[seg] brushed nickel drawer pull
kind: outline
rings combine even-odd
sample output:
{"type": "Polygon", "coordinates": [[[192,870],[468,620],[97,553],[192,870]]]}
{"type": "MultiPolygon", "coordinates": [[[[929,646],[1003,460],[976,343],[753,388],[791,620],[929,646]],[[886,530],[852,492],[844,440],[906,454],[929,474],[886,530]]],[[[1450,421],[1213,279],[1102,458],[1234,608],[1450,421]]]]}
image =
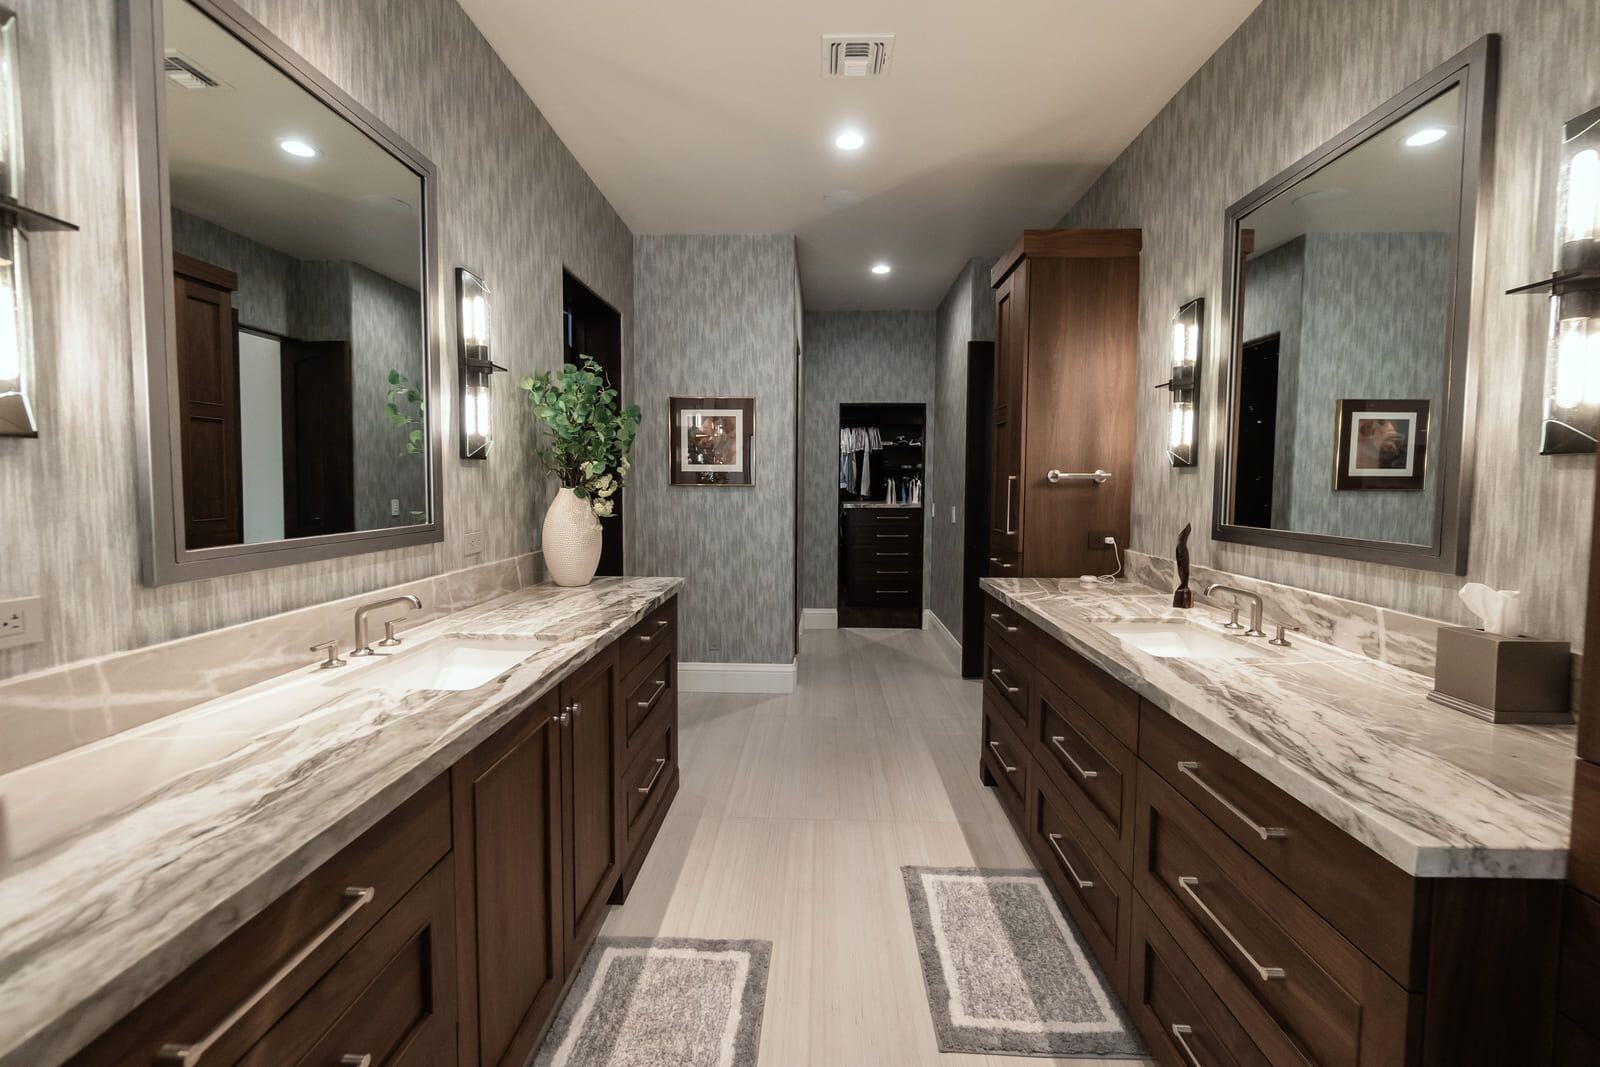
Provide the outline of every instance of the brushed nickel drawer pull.
{"type": "Polygon", "coordinates": [[[906,534],[877,533],[876,538],[881,540],[884,539],[897,539],[901,540],[905,539],[909,539],[910,535],[906,534]]]}
{"type": "Polygon", "coordinates": [[[269,977],[220,1021],[199,1041],[191,1044],[167,1043],[160,1048],[155,1059],[158,1063],[192,1067],[222,1038],[324,944],[337,933],[364,907],[375,898],[375,887],[346,887],[342,895],[347,902],[338,915],[280,965],[269,977]]]}
{"type": "Polygon", "coordinates": [[[992,668],[990,672],[1000,686],[1009,694],[1016,694],[1020,692],[1020,688],[1012,686],[1006,682],[1000,668],[992,668]]]}
{"type": "Polygon", "coordinates": [[[1004,562],[998,557],[990,557],[990,562],[1004,569],[1013,569],[1014,564],[1004,562]]]}
{"type": "Polygon", "coordinates": [[[372,1063],[372,1058],[371,1054],[347,1054],[340,1057],[339,1061],[340,1067],[371,1067],[372,1063]]]}
{"type": "Polygon", "coordinates": [[[996,757],[999,761],[1003,770],[1008,774],[1016,773],[1019,768],[1009,765],[1002,754],[999,742],[990,740],[988,743],[989,747],[994,751],[996,757]]]}
{"type": "Polygon", "coordinates": [[[1006,624],[1002,615],[997,612],[992,612],[989,617],[998,623],[1005,632],[1010,633],[1014,633],[1018,631],[1019,627],[1006,624]]]}
{"type": "Polygon", "coordinates": [[[656,620],[657,629],[668,626],[670,624],[670,620],[665,618],[656,620]]]}
{"type": "Polygon", "coordinates": [[[1009,536],[1018,532],[1013,528],[1012,517],[1012,495],[1018,476],[1007,476],[1005,519],[1005,526],[1004,533],[1009,536]]]}
{"type": "Polygon", "coordinates": [[[1173,1024],[1170,1029],[1181,1050],[1189,1063],[1196,1067],[1202,1067],[1202,1065],[1191,1049],[1186,1038],[1193,1032],[1192,1027],[1182,1024],[1173,1024]]]}
{"type": "Polygon", "coordinates": [[[907,575],[911,573],[909,570],[900,569],[896,570],[879,570],[876,572],[877,576],[903,575],[907,575]]]}
{"type": "Polygon", "coordinates": [[[657,679],[655,682],[656,688],[650,697],[645,700],[636,702],[638,707],[646,709],[651,708],[667,687],[667,681],[663,679],[657,679]]]}
{"type": "Polygon", "coordinates": [[[1078,875],[1073,866],[1059,845],[1062,835],[1053,833],[1048,833],[1047,838],[1052,849],[1065,867],[1079,889],[1092,889],[1095,883],[1091,880],[1087,880],[1078,875]]]}
{"type": "Polygon", "coordinates": [[[642,643],[648,644],[653,642],[654,635],[646,634],[640,634],[637,639],[642,643]]]}
{"type": "Polygon", "coordinates": [[[1237,806],[1198,776],[1195,772],[1200,766],[1196,761],[1181,761],[1176,765],[1179,772],[1190,778],[1232,814],[1247,825],[1264,840],[1287,838],[1286,829],[1258,824],[1237,806]]]}
{"type": "Polygon", "coordinates": [[[905,557],[909,556],[909,552],[879,552],[878,555],[886,557],[905,557]]]}
{"type": "Polygon", "coordinates": [[[911,590],[894,588],[894,589],[875,588],[874,592],[881,594],[907,594],[911,590]]]}
{"type": "Polygon", "coordinates": [[[886,514],[877,516],[877,521],[904,521],[909,519],[910,515],[898,514],[886,514]]]}
{"type": "Polygon", "coordinates": [[[655,758],[656,768],[648,783],[642,787],[638,787],[637,792],[641,794],[648,795],[652,790],[663,770],[667,762],[666,758],[655,758]]]}
{"type": "Polygon", "coordinates": [[[1177,880],[1178,885],[1200,909],[1217,930],[1221,932],[1253,969],[1263,981],[1286,978],[1286,973],[1282,968],[1262,966],[1227,927],[1220,920],[1193,889],[1200,883],[1196,876],[1180,876],[1177,880]]]}
{"type": "Polygon", "coordinates": [[[1066,760],[1074,771],[1083,779],[1088,780],[1098,777],[1098,771],[1085,770],[1065,747],[1062,743],[1065,739],[1064,735],[1055,735],[1050,738],[1051,743],[1066,760]]]}

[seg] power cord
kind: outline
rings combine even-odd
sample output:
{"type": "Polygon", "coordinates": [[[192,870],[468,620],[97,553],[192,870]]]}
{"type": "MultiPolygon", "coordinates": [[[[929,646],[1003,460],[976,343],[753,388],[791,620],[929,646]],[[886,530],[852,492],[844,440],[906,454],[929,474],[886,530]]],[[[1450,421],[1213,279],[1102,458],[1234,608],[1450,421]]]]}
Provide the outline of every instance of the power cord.
{"type": "Polygon", "coordinates": [[[1111,574],[1098,575],[1098,582],[1107,585],[1113,585],[1117,583],[1123,566],[1118,545],[1115,537],[1107,537],[1103,540],[1113,546],[1117,567],[1111,574]]]}

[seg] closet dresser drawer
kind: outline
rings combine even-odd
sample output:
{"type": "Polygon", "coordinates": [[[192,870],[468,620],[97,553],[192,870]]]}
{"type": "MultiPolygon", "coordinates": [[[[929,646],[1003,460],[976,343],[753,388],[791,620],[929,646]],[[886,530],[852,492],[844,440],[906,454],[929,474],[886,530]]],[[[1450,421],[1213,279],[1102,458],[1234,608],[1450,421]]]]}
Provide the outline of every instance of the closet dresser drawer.
{"type": "Polygon", "coordinates": [[[920,531],[922,512],[920,507],[911,506],[898,507],[844,508],[847,530],[851,533],[862,530],[877,530],[903,533],[920,531]]]}
{"type": "Polygon", "coordinates": [[[846,534],[846,551],[854,555],[854,550],[862,548],[874,548],[890,551],[901,550],[915,552],[920,558],[922,547],[922,532],[918,524],[910,523],[899,526],[852,526],[847,519],[846,534]]]}
{"type": "Polygon", "coordinates": [[[1310,1062],[1330,1066],[1392,1062],[1413,1008],[1412,997],[1147,766],[1139,781],[1139,825],[1134,879],[1141,897],[1261,1051],[1274,1063],[1310,1062]]]}
{"type": "MultiPolygon", "coordinates": [[[[451,834],[448,782],[441,777],[331,859],[167,985],[71,1061],[74,1067],[159,1064],[163,1050],[205,1045],[204,1062],[237,1063],[307,995],[450,850],[451,834]]],[[[352,1002],[362,987],[347,989],[352,1002]]]]}
{"type": "Polygon", "coordinates": [[[1141,721],[1139,758],[1246,852],[1309,904],[1407,988],[1420,989],[1425,939],[1413,937],[1419,913],[1418,883],[1339,829],[1160,710],[1147,705],[1141,721]]]}
{"type": "Polygon", "coordinates": [[[1137,757],[1096,720],[1043,675],[1035,678],[1034,719],[1037,732],[1034,745],[1039,767],[1071,805],[1100,844],[1115,858],[1120,868],[1127,869],[1133,854],[1137,757]]]}
{"type": "Polygon", "coordinates": [[[1116,993],[1127,1002],[1131,916],[1134,895],[1131,883],[1112,857],[1107,855],[1095,842],[1088,829],[1047,778],[1036,772],[1032,780],[1032,806],[1027,838],[1036,861],[1077,924],[1116,993]]]}
{"type": "Polygon", "coordinates": [[[676,595],[665,604],[654,610],[619,639],[619,676],[625,683],[635,670],[676,644],[677,599],[676,595]]]}
{"type": "Polygon", "coordinates": [[[922,547],[920,543],[892,542],[882,545],[875,543],[845,546],[845,564],[849,573],[854,573],[856,569],[864,567],[909,568],[920,574],[922,563],[922,547]]]}

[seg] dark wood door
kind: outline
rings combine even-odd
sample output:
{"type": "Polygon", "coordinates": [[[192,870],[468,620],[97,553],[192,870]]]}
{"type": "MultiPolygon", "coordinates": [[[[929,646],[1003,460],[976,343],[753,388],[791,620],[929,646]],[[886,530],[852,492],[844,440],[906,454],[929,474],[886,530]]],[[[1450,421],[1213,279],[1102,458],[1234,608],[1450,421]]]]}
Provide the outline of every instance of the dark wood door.
{"type": "Polygon", "coordinates": [[[1021,420],[1028,337],[1026,283],[1028,267],[1024,262],[1002,281],[996,292],[996,339],[995,343],[992,439],[993,447],[989,529],[990,575],[1003,577],[1019,575],[1018,558],[1022,550],[1022,441],[1021,420]]]}
{"type": "Polygon", "coordinates": [[[521,1064],[531,1052],[542,1027],[555,1009],[565,976],[562,755],[565,729],[557,719],[557,695],[551,692],[456,766],[452,780],[458,887],[464,1013],[459,1038],[461,1064],[521,1064]]]}
{"type": "Polygon", "coordinates": [[[993,570],[988,564],[988,535],[990,515],[991,478],[993,473],[993,429],[994,343],[973,341],[968,344],[965,477],[964,502],[961,647],[963,677],[976,678],[982,674],[984,612],[979,580],[993,570]]]}
{"type": "Polygon", "coordinates": [[[285,537],[293,538],[352,531],[355,527],[354,506],[353,422],[350,344],[341,340],[313,342],[284,339],[281,348],[281,373],[285,509],[285,537]]]}
{"type": "Polygon", "coordinates": [[[185,547],[196,549],[241,543],[243,529],[237,336],[231,299],[238,280],[232,272],[180,254],[174,254],[175,312],[185,547]]]}
{"type": "Polygon", "coordinates": [[[624,825],[619,793],[624,746],[617,651],[613,645],[560,686],[561,714],[566,716],[563,756],[565,851],[565,927],[567,959],[575,965],[598,928],[624,859],[624,825]]]}

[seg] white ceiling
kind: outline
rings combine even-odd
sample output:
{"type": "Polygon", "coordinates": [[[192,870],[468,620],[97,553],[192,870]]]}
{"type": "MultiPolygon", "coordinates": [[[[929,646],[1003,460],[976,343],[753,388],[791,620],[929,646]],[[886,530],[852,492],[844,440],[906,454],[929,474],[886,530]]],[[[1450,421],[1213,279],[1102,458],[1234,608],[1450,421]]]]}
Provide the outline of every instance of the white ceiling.
{"type": "Polygon", "coordinates": [[[1014,0],[989,4],[958,0],[791,1],[707,0],[676,4],[613,0],[539,4],[522,0],[460,0],[463,7],[634,232],[642,233],[796,233],[807,309],[929,309],[935,307],[966,258],[1003,252],[1023,227],[1051,226],[1250,12],[1259,0],[1014,0]],[[884,79],[824,79],[820,72],[822,34],[893,33],[892,66],[884,79]],[[855,154],[835,150],[832,137],[845,125],[861,128],[869,142],[855,154]],[[893,273],[880,279],[867,271],[877,259],[892,263],[893,273]]]}

